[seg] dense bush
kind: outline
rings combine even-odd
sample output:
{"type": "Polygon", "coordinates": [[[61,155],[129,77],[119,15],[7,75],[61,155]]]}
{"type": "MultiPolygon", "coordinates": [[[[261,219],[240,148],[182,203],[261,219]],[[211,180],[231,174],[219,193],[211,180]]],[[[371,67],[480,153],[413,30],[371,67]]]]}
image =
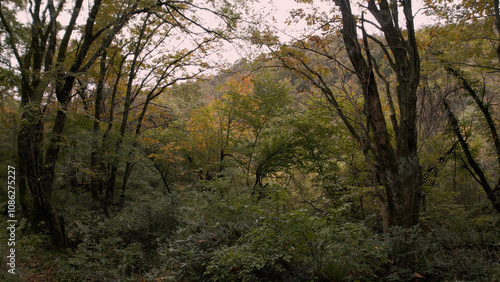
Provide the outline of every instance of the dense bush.
{"type": "Polygon", "coordinates": [[[206,273],[213,281],[302,281],[309,280],[344,281],[413,281],[417,280],[436,281],[452,281],[456,280],[477,281],[497,281],[500,268],[500,235],[498,231],[490,231],[479,233],[474,231],[459,233],[444,229],[425,231],[417,227],[408,229],[393,228],[387,236],[374,233],[361,224],[345,223],[341,225],[331,225],[327,222],[320,223],[319,219],[303,218],[295,214],[292,221],[285,220],[291,215],[284,215],[266,220],[240,239],[237,245],[225,247],[216,251],[206,273]]]}
{"type": "Polygon", "coordinates": [[[277,186],[271,186],[267,197],[258,201],[240,181],[240,187],[233,186],[238,182],[223,178],[203,183],[206,192],[200,192],[199,186],[175,187],[183,192],[169,197],[152,193],[148,195],[133,190],[125,203],[113,206],[110,216],[106,217],[97,205],[89,209],[90,198],[66,196],[67,233],[72,247],[64,253],[50,251],[48,236],[31,234],[29,227],[24,225],[20,229],[23,234],[19,240],[20,271],[23,280],[52,276],[55,281],[107,281],[153,279],[172,281],[456,281],[497,281],[500,274],[500,233],[498,229],[498,218],[494,216],[462,218],[466,226],[434,228],[429,225],[407,229],[394,227],[388,235],[380,234],[378,225],[373,225],[372,215],[364,221],[355,221],[349,216],[345,216],[346,211],[330,205],[330,212],[323,213],[304,207],[300,209],[287,209],[286,196],[277,186]]]}
{"type": "Polygon", "coordinates": [[[179,225],[176,206],[172,198],[156,193],[135,195],[133,190],[134,200],[125,205],[120,204],[113,206],[107,218],[97,204],[89,210],[90,199],[83,195],[79,197],[66,197],[67,232],[72,248],[57,263],[56,279],[64,281],[108,281],[142,277],[158,264],[158,250],[161,243],[166,242],[179,225]]]}
{"type": "Polygon", "coordinates": [[[246,234],[242,236],[236,245],[224,247],[214,252],[206,273],[212,280],[232,280],[255,281],[278,280],[294,277],[296,279],[304,279],[312,276],[315,268],[317,268],[319,247],[318,232],[321,227],[321,219],[307,214],[305,211],[296,211],[291,213],[273,214],[259,219],[259,223],[246,234]]]}

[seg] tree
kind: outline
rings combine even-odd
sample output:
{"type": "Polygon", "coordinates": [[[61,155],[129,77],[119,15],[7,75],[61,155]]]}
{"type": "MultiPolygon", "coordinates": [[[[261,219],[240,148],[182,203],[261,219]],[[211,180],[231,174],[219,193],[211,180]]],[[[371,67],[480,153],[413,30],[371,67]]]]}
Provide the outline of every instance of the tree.
{"type": "MultiPolygon", "coordinates": [[[[205,51],[209,48],[208,44],[217,38],[212,38],[200,40],[190,49],[185,49],[175,52],[170,52],[165,55],[158,56],[158,51],[163,48],[168,38],[172,37],[172,30],[178,26],[172,22],[177,19],[173,18],[168,21],[164,18],[158,18],[153,14],[147,13],[135,29],[138,35],[130,45],[130,65],[127,70],[128,74],[126,84],[125,101],[123,107],[119,136],[115,149],[117,154],[120,149],[130,123],[131,113],[133,105],[141,107],[137,117],[133,137],[132,149],[137,146],[137,139],[142,131],[147,112],[153,100],[163,94],[168,87],[180,81],[196,77],[202,71],[197,71],[193,73],[179,73],[186,66],[196,66],[195,61],[201,57],[197,52],[201,49],[205,51]]],[[[111,164],[110,179],[106,192],[106,202],[113,201],[119,163],[115,161],[111,164]]],[[[126,189],[133,165],[131,161],[132,151],[129,151],[122,182],[122,193],[126,189]]],[[[184,23],[182,28],[188,28],[189,23],[184,23]]],[[[183,20],[177,18],[178,22],[183,20]]]]}
{"type": "MultiPolygon", "coordinates": [[[[20,191],[26,190],[25,186],[29,187],[33,200],[32,210],[29,211],[32,226],[38,230],[42,221],[46,224],[55,245],[61,246],[65,245],[64,220],[56,212],[52,203],[52,193],[56,167],[67,116],[67,110],[71,99],[73,87],[77,76],[88,69],[132,16],[140,12],[139,2],[130,2],[119,8],[111,3],[99,0],[93,2],[85,23],[80,32],[76,22],[82,10],[83,0],[75,0],[69,22],[63,26],[63,38],[58,38],[60,19],[66,6],[66,1],[55,2],[51,0],[46,3],[42,1],[33,1],[30,5],[28,12],[31,18],[25,29],[31,32],[27,38],[17,32],[20,24],[11,18],[16,15],[7,9],[3,0],[0,6],[0,18],[7,35],[11,51],[15,57],[21,81],[19,88],[21,95],[22,116],[18,139],[18,148],[20,183],[20,191]],[[54,93],[59,104],[50,139],[45,150],[43,142],[44,138],[44,102],[49,93],[54,93]],[[115,16],[110,18],[108,14],[115,16]]],[[[7,3],[20,10],[24,8],[15,2],[7,3]]]]}
{"type": "MultiPolygon", "coordinates": [[[[148,11],[131,23],[127,29],[128,33],[137,35],[131,39],[125,34],[120,40],[122,45],[116,47],[123,50],[120,63],[115,67],[117,74],[115,81],[106,83],[113,84],[113,96],[119,85],[124,88],[124,101],[121,108],[121,117],[117,137],[111,150],[114,157],[110,162],[110,168],[108,173],[105,200],[105,207],[112,203],[118,182],[119,168],[124,161],[125,165],[121,186],[123,194],[127,187],[134,164],[133,160],[139,143],[139,138],[143,131],[147,129],[148,113],[154,101],[166,92],[168,88],[179,82],[195,78],[211,67],[205,60],[211,53],[215,44],[222,39],[226,38],[228,34],[234,27],[238,15],[232,14],[233,10],[213,3],[213,7],[202,7],[192,3],[180,2],[165,9],[148,11]],[[215,19],[222,21],[202,25],[202,21],[197,14],[202,11],[211,13],[215,19]],[[182,37],[186,38],[180,45],[177,40],[182,37]],[[127,138],[132,140],[130,144],[126,144],[127,138]]],[[[111,131],[113,124],[109,122],[105,135],[111,131]]],[[[98,91],[102,87],[97,87],[95,98],[99,98],[98,91]]],[[[115,103],[110,103],[113,108],[115,103]]],[[[110,111],[110,121],[112,116],[110,111]]]]}
{"type": "Polygon", "coordinates": [[[453,4],[428,1],[429,13],[442,18],[446,21],[446,25],[438,26],[431,29],[432,38],[427,45],[432,61],[445,71],[445,75],[449,75],[455,82],[454,90],[443,97],[443,107],[452,132],[466,157],[462,161],[467,170],[477,183],[481,186],[494,209],[500,214],[500,176],[495,173],[488,173],[488,170],[497,171],[500,167],[500,141],[496,119],[496,114],[493,106],[496,102],[494,94],[497,90],[496,83],[500,60],[500,45],[497,40],[500,33],[500,17],[498,13],[499,6],[498,1],[470,1],[464,0],[459,3],[453,4]],[[481,122],[471,123],[470,131],[464,131],[456,112],[457,110],[452,101],[460,97],[453,93],[464,93],[466,98],[479,110],[481,122]],[[487,135],[482,141],[487,144],[483,150],[490,153],[483,157],[492,157],[497,161],[493,163],[488,162],[481,164],[478,156],[473,154],[474,139],[468,136],[472,130],[487,135]],[[446,32],[447,38],[439,36],[446,32]]]}
{"type": "MultiPolygon", "coordinates": [[[[317,87],[331,104],[352,136],[359,144],[372,171],[372,183],[377,191],[379,184],[385,188],[385,196],[381,191],[377,192],[382,202],[382,212],[387,208],[388,219],[387,225],[409,227],[418,224],[420,209],[422,182],[422,175],[417,152],[417,90],[420,79],[420,61],[415,34],[411,1],[367,1],[365,9],[376,19],[376,23],[362,17],[358,19],[353,13],[350,0],[339,0],[334,2],[340,10],[340,18],[327,18],[325,23],[320,16],[310,23],[319,23],[325,34],[323,37],[313,35],[289,45],[281,45],[281,50],[274,53],[276,59],[285,67],[296,71],[317,87]],[[329,75],[339,71],[337,65],[353,73],[359,84],[359,90],[362,94],[363,109],[362,112],[353,99],[348,108],[341,105],[336,96],[345,91],[346,81],[333,80],[329,75]],[[338,40],[333,24],[338,19],[342,20],[341,33],[343,45],[336,50],[334,42],[338,40]],[[373,25],[384,34],[382,38],[370,35],[366,31],[365,24],[373,25]],[[344,47],[350,63],[344,62],[338,57],[344,47]],[[405,29],[400,27],[399,17],[400,7],[404,13],[405,29]],[[385,83],[385,99],[380,95],[379,80],[385,83]],[[380,70],[382,64],[389,65],[387,71],[380,70]],[[384,102],[388,104],[389,114],[382,105],[384,102]],[[313,58],[322,58],[323,65],[313,58]],[[387,115],[391,123],[387,124],[387,115]],[[395,98],[398,104],[392,103],[395,98]],[[361,37],[357,36],[360,29],[361,37]],[[389,77],[391,70],[394,75],[389,77]]],[[[308,18],[302,12],[298,16],[308,18]]],[[[349,74],[342,78],[349,78],[349,74]]]]}
{"type": "MultiPolygon", "coordinates": [[[[28,8],[18,1],[0,3],[0,18],[10,49],[16,60],[16,66],[20,79],[19,85],[22,113],[18,141],[19,173],[21,177],[20,191],[25,191],[28,186],[33,198],[32,210],[27,211],[31,217],[31,225],[39,231],[41,222],[45,222],[55,245],[61,246],[65,245],[64,223],[62,217],[58,215],[52,203],[53,184],[56,178],[56,167],[61,148],[69,106],[73,96],[75,83],[79,77],[84,76],[99,59],[103,65],[106,60],[106,51],[123,28],[140,13],[154,15],[172,26],[193,34],[200,30],[209,31],[193,15],[194,10],[206,11],[210,9],[188,1],[164,2],[134,1],[125,3],[102,0],[96,0],[89,3],[90,10],[83,25],[78,25],[78,21],[82,16],[84,0],[75,0],[73,7],[65,1],[41,1],[33,1],[28,8]],[[58,103],[58,109],[50,137],[45,145],[45,108],[53,93],[58,103]],[[25,25],[15,20],[15,15],[25,9],[31,20],[25,25]],[[71,8],[70,20],[66,23],[61,21],[67,8],[71,8]],[[188,24],[197,27],[199,30],[190,30],[188,24]],[[29,32],[29,36],[25,36],[25,31],[29,32]]],[[[231,8],[229,3],[214,3],[213,13],[219,16],[223,26],[233,26],[238,17],[231,8]]],[[[104,82],[102,77],[106,70],[106,66],[102,65],[97,96],[98,100],[104,82]]],[[[137,68],[132,67],[132,73],[129,77],[129,81],[136,77],[137,68]]],[[[97,107],[95,117],[98,121],[102,111],[97,107]]],[[[131,91],[128,91],[127,106],[131,105],[131,91]]],[[[215,29],[211,32],[219,35],[223,33],[223,29],[215,29]]],[[[121,127],[127,127],[126,113],[121,127]]],[[[163,73],[170,75],[172,70],[167,68],[163,73]]],[[[151,95],[157,95],[158,85],[151,95]]],[[[201,42],[195,49],[202,48],[201,42]]],[[[143,45],[137,44],[139,49],[143,45]]]]}

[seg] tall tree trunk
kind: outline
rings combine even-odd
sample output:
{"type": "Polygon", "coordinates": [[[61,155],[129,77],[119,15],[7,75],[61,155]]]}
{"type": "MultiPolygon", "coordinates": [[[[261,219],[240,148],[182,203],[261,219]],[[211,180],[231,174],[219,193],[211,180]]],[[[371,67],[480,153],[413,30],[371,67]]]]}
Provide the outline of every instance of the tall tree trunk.
{"type": "MultiPolygon", "coordinates": [[[[38,182],[41,172],[39,171],[41,158],[41,152],[40,145],[42,144],[43,132],[43,125],[41,119],[41,112],[36,108],[34,106],[27,103],[21,116],[21,121],[17,139],[18,139],[17,150],[19,161],[19,166],[18,173],[20,180],[19,184],[22,191],[22,197],[25,197],[29,188],[32,196],[36,202],[39,196],[38,190],[33,186],[38,182]]],[[[23,201],[21,205],[26,216],[31,216],[33,210],[30,204],[23,201]]]]}
{"type": "MultiPolygon", "coordinates": [[[[118,168],[119,164],[118,155],[122,145],[125,135],[132,103],[141,90],[142,86],[134,85],[134,81],[137,76],[141,62],[140,55],[144,48],[142,41],[145,35],[145,29],[147,25],[150,14],[148,14],[144,20],[135,46],[128,76],[127,86],[124,103],[121,123],[119,132],[119,136],[115,146],[115,158],[112,162],[111,167],[110,176],[107,187],[106,196],[106,206],[113,203],[118,174],[118,168]]],[[[123,65],[119,66],[123,68],[123,65]]]]}
{"type": "Polygon", "coordinates": [[[59,110],[57,114],[52,136],[49,142],[48,148],[45,155],[45,162],[42,163],[41,152],[40,146],[42,146],[43,126],[41,119],[41,111],[35,108],[33,104],[28,104],[23,113],[22,122],[18,137],[18,153],[21,170],[24,174],[21,178],[29,188],[33,198],[33,206],[30,212],[30,222],[35,231],[40,232],[47,227],[55,246],[62,247],[66,246],[66,237],[64,231],[64,222],[61,216],[58,216],[53,206],[52,199],[52,192],[55,175],[55,167],[59,152],[61,139],[66,119],[66,114],[64,110],[59,110]],[[40,224],[45,221],[45,225],[40,224]]]}
{"type": "Polygon", "coordinates": [[[147,96],[145,101],[141,112],[138,118],[138,119],[135,131],[134,139],[132,145],[132,150],[129,151],[124,173],[122,185],[122,196],[124,196],[125,191],[126,191],[129,179],[134,165],[132,163],[130,159],[133,158],[133,154],[134,154],[133,150],[137,147],[137,140],[139,137],[144,119],[150,103],[152,99],[153,92],[150,92],[147,96]]]}
{"type": "Polygon", "coordinates": [[[60,247],[66,247],[66,237],[63,217],[57,214],[52,202],[53,186],[55,178],[56,161],[57,161],[60,150],[62,138],[62,133],[65,127],[66,119],[66,112],[67,106],[63,109],[58,111],[55,122],[52,136],[45,157],[43,173],[39,181],[37,189],[40,193],[37,201],[35,201],[32,224],[38,225],[41,221],[45,221],[54,245],[60,247]]]}
{"type": "Polygon", "coordinates": [[[374,73],[370,51],[367,41],[367,36],[363,28],[363,39],[365,43],[365,54],[364,56],[357,35],[356,20],[352,12],[349,0],[336,0],[335,2],[341,9],[343,24],[342,33],[347,52],[356,74],[361,84],[365,105],[366,116],[370,129],[373,133],[373,138],[375,149],[376,168],[380,177],[381,184],[385,187],[387,200],[387,207],[391,226],[400,226],[409,227],[418,224],[421,199],[422,176],[417,153],[416,106],[417,87],[419,83],[420,73],[419,59],[416,44],[411,7],[411,1],[402,1],[408,36],[407,41],[398,25],[398,18],[397,9],[392,9],[386,0],[377,1],[378,7],[374,0],[368,0],[368,8],[380,25],[392,54],[391,66],[396,74],[397,82],[396,89],[400,114],[400,123],[397,128],[395,149],[391,143],[391,138],[386,125],[385,116],[381,105],[379,92],[374,73]]]}
{"type": "Polygon", "coordinates": [[[91,153],[91,161],[90,165],[92,172],[90,184],[90,188],[93,200],[99,200],[99,191],[102,191],[101,187],[103,181],[101,176],[102,172],[102,162],[99,155],[100,146],[99,143],[98,138],[100,131],[100,127],[101,117],[102,111],[101,106],[103,99],[104,83],[105,85],[106,75],[108,68],[106,64],[107,54],[105,50],[101,56],[100,63],[100,71],[95,96],[95,109],[94,113],[93,134],[93,150],[91,153]]]}

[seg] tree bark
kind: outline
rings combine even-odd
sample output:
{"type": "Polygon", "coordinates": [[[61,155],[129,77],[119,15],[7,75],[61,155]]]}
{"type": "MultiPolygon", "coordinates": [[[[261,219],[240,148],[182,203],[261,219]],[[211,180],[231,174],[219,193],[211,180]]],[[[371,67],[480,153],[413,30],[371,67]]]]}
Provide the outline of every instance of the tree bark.
{"type": "Polygon", "coordinates": [[[102,112],[101,105],[103,100],[103,96],[104,86],[106,78],[106,74],[108,70],[106,63],[107,56],[107,52],[105,50],[101,56],[100,65],[100,71],[95,96],[95,103],[94,116],[93,131],[94,135],[93,144],[93,150],[91,154],[91,161],[90,165],[92,172],[90,184],[90,188],[93,200],[99,200],[99,195],[100,187],[103,181],[101,176],[102,172],[102,163],[99,156],[99,151],[100,147],[98,139],[100,128],[101,116],[102,112]]]}
{"type": "MultiPolygon", "coordinates": [[[[373,133],[373,140],[375,147],[376,168],[380,177],[381,184],[386,188],[387,206],[390,226],[410,227],[418,224],[421,199],[422,176],[417,153],[416,107],[417,97],[417,89],[420,77],[420,61],[417,50],[411,8],[411,1],[401,1],[406,20],[408,39],[404,38],[402,31],[398,27],[398,16],[386,0],[377,1],[378,7],[374,0],[368,0],[368,8],[380,25],[392,55],[393,69],[396,75],[397,81],[396,91],[400,113],[399,123],[396,129],[396,149],[391,143],[391,138],[388,131],[372,64],[369,47],[365,42],[365,56],[362,51],[357,34],[356,20],[352,12],[349,0],[335,0],[336,5],[340,7],[343,22],[342,35],[350,61],[360,82],[365,102],[366,117],[370,128],[373,133]]],[[[363,40],[366,42],[366,35],[363,29],[363,40]]]]}

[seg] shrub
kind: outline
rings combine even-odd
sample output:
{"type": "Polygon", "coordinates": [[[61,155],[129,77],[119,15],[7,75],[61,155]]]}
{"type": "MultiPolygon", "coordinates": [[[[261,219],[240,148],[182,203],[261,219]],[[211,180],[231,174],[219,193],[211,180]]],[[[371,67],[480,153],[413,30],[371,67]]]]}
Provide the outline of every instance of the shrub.
{"type": "Polygon", "coordinates": [[[240,239],[236,245],[223,247],[215,251],[212,258],[207,267],[206,275],[215,281],[237,280],[250,281],[261,281],[280,280],[290,276],[302,279],[313,277],[319,253],[318,234],[322,219],[307,214],[304,210],[280,214],[272,214],[259,220],[258,224],[240,239]]]}
{"type": "Polygon", "coordinates": [[[445,229],[437,229],[425,233],[418,227],[407,229],[396,227],[391,230],[390,240],[388,242],[388,253],[392,262],[389,269],[390,273],[386,278],[393,281],[410,280],[416,276],[422,276],[433,281],[454,280],[493,281],[495,270],[500,260],[500,233],[491,231],[479,233],[473,230],[461,233],[445,229]]]}

